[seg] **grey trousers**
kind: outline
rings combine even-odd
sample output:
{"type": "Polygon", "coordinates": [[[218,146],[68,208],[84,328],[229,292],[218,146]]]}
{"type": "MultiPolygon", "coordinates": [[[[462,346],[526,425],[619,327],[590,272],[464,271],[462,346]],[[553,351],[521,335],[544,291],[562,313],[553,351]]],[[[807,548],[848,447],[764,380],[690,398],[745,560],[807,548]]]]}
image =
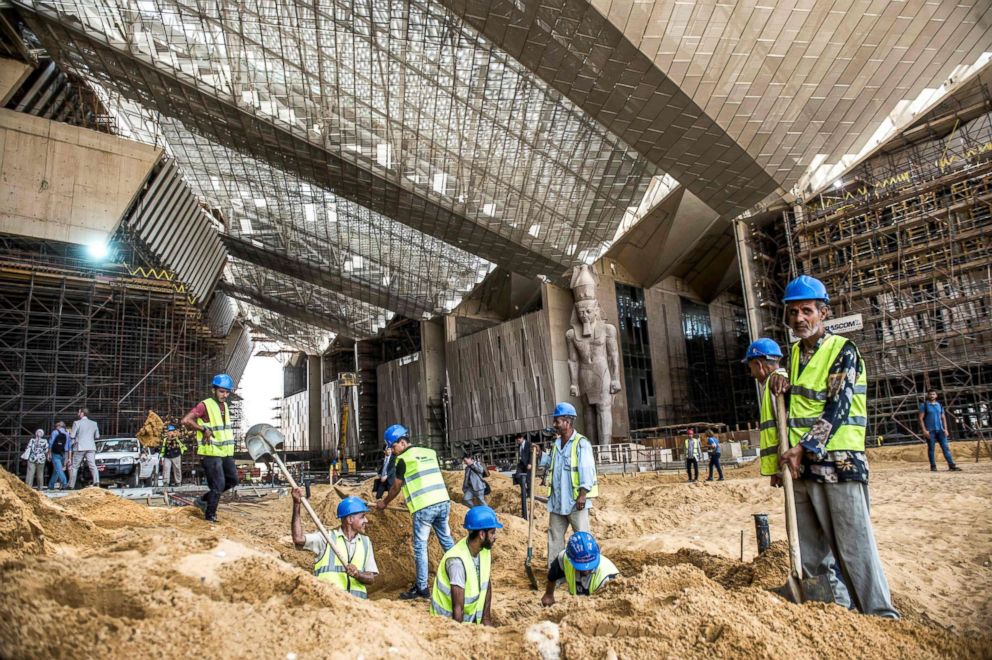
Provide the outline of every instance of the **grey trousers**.
{"type": "Polygon", "coordinates": [[[469,490],[463,492],[463,496],[462,503],[467,507],[472,508],[473,506],[486,505],[484,491],[473,491],[469,490]]]}
{"type": "Polygon", "coordinates": [[[73,451],[72,456],[72,462],[70,468],[70,478],[69,489],[74,489],[79,469],[84,459],[90,471],[93,485],[99,485],[99,473],[96,466],[95,459],[95,450],[84,450],[82,451],[73,451]]]}
{"type": "Polygon", "coordinates": [[[25,479],[26,484],[30,487],[40,489],[44,486],[44,478],[45,462],[40,463],[28,462],[27,465],[25,479]],[[35,479],[37,482],[37,486],[35,486],[35,479]]]}
{"type": "Polygon", "coordinates": [[[549,512],[548,543],[548,567],[550,568],[552,563],[565,547],[565,533],[570,525],[573,532],[581,531],[590,532],[589,517],[589,508],[587,499],[587,506],[583,509],[578,511],[574,510],[567,516],[549,512]]]}
{"type": "Polygon", "coordinates": [[[175,485],[181,485],[182,481],[181,464],[182,457],[178,456],[171,458],[162,458],[160,463],[161,475],[162,473],[163,486],[168,487],[170,484],[170,477],[175,481],[175,485]]]}
{"type": "Polygon", "coordinates": [[[902,615],[893,607],[889,588],[880,559],[869,514],[870,502],[867,484],[852,482],[825,484],[796,479],[794,483],[799,538],[804,575],[827,575],[833,590],[836,603],[845,607],[856,606],[862,613],[897,619],[902,615]],[[839,567],[845,581],[838,580],[834,565],[839,567]]]}

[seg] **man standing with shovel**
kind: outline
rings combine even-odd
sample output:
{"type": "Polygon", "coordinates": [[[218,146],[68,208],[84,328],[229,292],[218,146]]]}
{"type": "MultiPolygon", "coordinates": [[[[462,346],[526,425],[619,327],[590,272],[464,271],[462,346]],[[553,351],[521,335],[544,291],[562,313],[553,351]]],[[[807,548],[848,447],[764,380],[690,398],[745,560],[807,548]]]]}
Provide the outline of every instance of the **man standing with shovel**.
{"type": "MultiPolygon", "coordinates": [[[[774,373],[767,377],[770,394],[780,398],[788,392],[788,448],[780,459],[794,481],[796,516],[804,571],[813,576],[831,575],[835,560],[845,581],[831,580],[836,602],[843,605],[849,599],[862,613],[897,619],[901,616],[894,608],[869,516],[868,467],[865,451],[867,416],[867,378],[865,362],[852,341],[827,332],[824,323],[829,316],[829,297],[823,282],[803,274],[788,284],[785,291],[786,323],[799,340],[791,346],[788,374],[774,373]]],[[[786,424],[779,414],[777,422],[784,434],[786,424]]]]}

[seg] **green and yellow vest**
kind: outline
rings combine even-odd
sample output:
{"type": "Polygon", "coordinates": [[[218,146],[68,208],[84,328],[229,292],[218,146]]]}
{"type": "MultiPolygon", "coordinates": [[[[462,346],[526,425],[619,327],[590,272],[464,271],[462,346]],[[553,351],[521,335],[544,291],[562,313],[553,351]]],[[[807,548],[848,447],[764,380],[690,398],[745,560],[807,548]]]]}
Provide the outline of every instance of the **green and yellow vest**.
{"type": "MultiPolygon", "coordinates": [[[[584,440],[588,442],[587,438],[576,432],[573,437],[570,455],[570,467],[573,499],[577,499],[579,495],[579,477],[578,450],[580,441],[584,440]]],[[[559,442],[553,442],[552,447],[551,456],[548,471],[549,478],[548,495],[550,497],[552,490],[553,479],[556,457],[560,453],[559,442]]],[[[586,497],[593,498],[598,496],[598,475],[586,497]]]]}
{"type": "MultiPolygon", "coordinates": [[[[593,595],[602,585],[608,578],[619,575],[619,571],[615,565],[608,559],[601,556],[599,564],[592,574],[591,580],[589,586],[589,595],[593,595]]],[[[570,594],[577,595],[577,572],[566,554],[564,552],[560,555],[560,559],[565,575],[565,579],[570,594]]]]}
{"type": "MultiPolygon", "coordinates": [[[[789,434],[790,446],[796,447],[823,412],[827,397],[828,373],[848,339],[835,335],[827,335],[800,375],[799,371],[800,343],[792,344],[790,358],[790,374],[789,434]]],[[[854,390],[854,397],[848,418],[839,426],[827,445],[826,451],[864,451],[867,421],[867,379],[864,358],[859,354],[859,369],[854,390]]]]}
{"type": "Polygon", "coordinates": [[[451,618],[453,612],[451,593],[451,585],[447,572],[447,559],[457,558],[462,561],[466,575],[466,581],[464,589],[463,623],[481,623],[490,582],[491,562],[491,550],[481,549],[479,556],[479,573],[476,573],[474,560],[468,545],[468,537],[461,540],[445,553],[439,564],[432,592],[430,614],[451,618]]]}
{"type": "MultiPolygon", "coordinates": [[[[759,438],[760,454],[760,471],[763,476],[772,476],[779,473],[779,443],[776,425],[775,408],[768,383],[771,375],[761,386],[761,400],[759,425],[760,433],[759,438]]],[[[785,376],[789,375],[784,369],[780,368],[773,372],[785,376]]]]}
{"type": "MultiPolygon", "coordinates": [[[[317,579],[333,584],[361,599],[368,599],[365,585],[349,576],[331,548],[327,546],[314,565],[314,571],[317,579]]],[[[355,551],[349,563],[353,564],[361,571],[365,571],[368,557],[370,553],[370,539],[366,536],[359,533],[355,551]]],[[[333,542],[343,556],[347,557],[347,541],[340,529],[336,529],[329,532],[333,542]]]]}
{"type": "Polygon", "coordinates": [[[434,450],[419,447],[408,447],[400,456],[404,464],[404,470],[402,490],[408,509],[411,514],[433,504],[449,501],[449,495],[437,460],[437,456],[434,450]]]}
{"type": "Polygon", "coordinates": [[[203,432],[198,430],[197,435],[198,446],[197,454],[202,456],[225,457],[230,457],[234,455],[234,448],[235,444],[233,430],[230,420],[230,406],[226,404],[223,415],[219,404],[214,398],[209,398],[201,402],[205,405],[208,415],[208,420],[196,419],[200,427],[211,428],[212,435],[210,444],[203,444],[203,432]]]}

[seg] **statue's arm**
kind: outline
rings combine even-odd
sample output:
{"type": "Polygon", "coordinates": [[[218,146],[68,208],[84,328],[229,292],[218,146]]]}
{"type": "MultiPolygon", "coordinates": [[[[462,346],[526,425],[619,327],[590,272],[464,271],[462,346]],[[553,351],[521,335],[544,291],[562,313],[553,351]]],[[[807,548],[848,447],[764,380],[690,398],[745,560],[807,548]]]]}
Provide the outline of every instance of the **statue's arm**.
{"type": "Polygon", "coordinates": [[[579,368],[578,355],[574,339],[574,330],[570,329],[566,332],[566,341],[568,348],[568,365],[570,381],[570,392],[572,396],[578,396],[579,392],[578,372],[579,368]]]}
{"type": "Polygon", "coordinates": [[[606,326],[606,339],[607,359],[611,380],[610,392],[613,393],[619,392],[621,388],[619,377],[619,354],[617,336],[617,330],[615,326],[608,324],[606,326]]]}

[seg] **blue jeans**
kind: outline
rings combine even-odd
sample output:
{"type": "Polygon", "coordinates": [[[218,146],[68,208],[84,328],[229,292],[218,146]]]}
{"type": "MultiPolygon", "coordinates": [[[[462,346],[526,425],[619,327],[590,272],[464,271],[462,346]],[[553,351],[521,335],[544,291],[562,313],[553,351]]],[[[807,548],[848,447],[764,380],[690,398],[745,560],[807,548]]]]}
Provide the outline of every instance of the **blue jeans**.
{"type": "Polygon", "coordinates": [[[943,455],[949,467],[954,466],[954,462],[950,452],[946,433],[942,430],[929,430],[929,438],[927,442],[928,446],[928,456],[931,468],[936,468],[935,457],[935,443],[939,442],[943,455]]]}
{"type": "Polygon", "coordinates": [[[432,527],[444,552],[448,551],[454,544],[449,527],[450,502],[441,502],[426,507],[417,511],[413,514],[413,534],[412,545],[414,554],[416,575],[416,584],[418,589],[426,591],[428,584],[428,567],[427,544],[432,527]]]}
{"type": "Polygon", "coordinates": [[[710,454],[709,469],[708,476],[711,481],[713,478],[713,474],[714,468],[718,471],[719,477],[722,480],[724,477],[722,467],[720,464],[720,453],[710,454]]]}
{"type": "Polygon", "coordinates": [[[59,454],[53,454],[52,457],[53,469],[51,477],[48,483],[48,489],[54,489],[56,482],[60,482],[64,486],[68,486],[69,481],[64,471],[63,462],[63,455],[59,454]]]}

